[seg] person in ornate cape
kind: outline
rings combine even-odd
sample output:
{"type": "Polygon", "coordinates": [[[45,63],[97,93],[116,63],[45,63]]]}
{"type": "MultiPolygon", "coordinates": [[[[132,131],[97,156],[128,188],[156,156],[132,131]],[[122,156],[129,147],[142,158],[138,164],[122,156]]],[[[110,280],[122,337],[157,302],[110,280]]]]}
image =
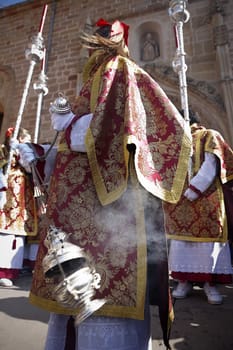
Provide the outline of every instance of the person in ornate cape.
{"type": "MultiPolygon", "coordinates": [[[[95,298],[103,298],[108,301],[92,316],[82,322],[76,329],[76,343],[73,348],[77,350],[91,349],[148,350],[151,332],[149,304],[158,304],[165,345],[169,348],[168,337],[168,323],[170,308],[166,238],[163,229],[156,231],[156,211],[160,200],[176,203],[181,195],[191,150],[191,135],[181,115],[158,84],[142,69],[130,59],[127,43],[129,26],[119,21],[109,23],[102,19],[97,22],[98,30],[92,35],[83,35],[84,45],[89,48],[90,55],[83,72],[84,85],[71,111],[60,114],[51,105],[51,119],[53,128],[62,132],[54,170],[50,185],[47,207],[47,226],[53,225],[69,233],[71,241],[81,247],[90,257],[97,271],[101,276],[101,287],[96,293],[95,298]]],[[[51,312],[45,350],[65,349],[67,319],[71,316],[78,314],[78,310],[65,308],[54,299],[53,294],[56,283],[52,278],[45,278],[41,267],[47,250],[42,237],[39,249],[30,294],[30,303],[51,312]]],[[[29,155],[30,150],[21,148],[21,156],[25,162],[33,162],[33,154],[29,155]]]]}
{"type": "Polygon", "coordinates": [[[190,121],[193,141],[192,174],[190,182],[187,178],[180,201],[176,204],[164,203],[165,229],[170,242],[169,261],[171,275],[178,283],[172,294],[175,298],[182,299],[192,292],[193,283],[202,286],[210,304],[222,304],[223,298],[216,285],[232,283],[232,271],[229,243],[232,233],[232,210],[230,214],[228,202],[232,205],[233,151],[217,130],[207,129],[201,125],[199,115],[190,110],[190,121]]]}
{"type": "MultiPolygon", "coordinates": [[[[35,166],[33,171],[31,167],[27,167],[31,173],[32,170],[32,179],[34,187],[34,196],[36,201],[37,211],[37,216],[38,226],[37,235],[27,236],[24,248],[24,253],[23,268],[22,273],[32,273],[34,269],[37,254],[40,240],[40,233],[42,229],[43,225],[44,217],[46,212],[47,198],[51,174],[52,174],[55,161],[56,152],[57,152],[56,146],[49,144],[51,143],[35,144],[34,143],[29,146],[33,148],[36,158],[40,159],[39,166],[35,166]],[[46,157],[46,163],[44,160],[46,157]]],[[[24,165],[20,159],[22,167],[24,165]]],[[[55,144],[55,138],[54,141],[55,144]]]]}
{"type": "MultiPolygon", "coordinates": [[[[13,285],[13,281],[17,279],[22,268],[23,263],[24,243],[25,237],[37,235],[37,216],[35,203],[33,193],[33,185],[29,175],[19,163],[19,158],[16,148],[14,151],[7,181],[6,179],[6,168],[8,163],[8,159],[11,141],[14,129],[10,127],[6,132],[5,141],[0,150],[0,236],[0,286],[9,287],[13,285]]],[[[17,142],[23,143],[31,141],[30,133],[25,128],[20,128],[17,142]]]]}

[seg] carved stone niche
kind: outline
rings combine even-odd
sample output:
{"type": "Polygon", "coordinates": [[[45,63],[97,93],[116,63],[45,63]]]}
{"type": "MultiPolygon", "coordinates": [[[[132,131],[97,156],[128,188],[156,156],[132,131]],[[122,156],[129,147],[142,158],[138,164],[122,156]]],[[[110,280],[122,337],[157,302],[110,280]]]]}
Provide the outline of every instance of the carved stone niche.
{"type": "Polygon", "coordinates": [[[158,25],[154,22],[144,22],[138,29],[139,50],[138,57],[139,55],[139,60],[143,63],[154,62],[156,59],[160,57],[161,53],[160,48],[160,41],[158,29],[158,25]]]}

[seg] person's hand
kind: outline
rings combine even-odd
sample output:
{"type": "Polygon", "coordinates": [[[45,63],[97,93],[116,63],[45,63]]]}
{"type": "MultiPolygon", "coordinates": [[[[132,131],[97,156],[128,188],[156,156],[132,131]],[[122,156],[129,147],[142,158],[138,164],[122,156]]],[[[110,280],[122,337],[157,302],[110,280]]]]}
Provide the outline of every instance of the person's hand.
{"type": "Polygon", "coordinates": [[[33,150],[28,143],[19,143],[18,147],[19,157],[19,161],[20,165],[28,172],[31,172],[31,164],[36,158],[36,157],[33,150]]]}
{"type": "Polygon", "coordinates": [[[184,195],[189,201],[193,201],[197,199],[199,196],[199,195],[189,188],[185,191],[184,195]]]}
{"type": "Polygon", "coordinates": [[[54,130],[58,132],[65,130],[68,127],[75,115],[71,112],[70,112],[63,114],[61,114],[54,112],[52,113],[51,114],[51,125],[54,130]]]}
{"type": "Polygon", "coordinates": [[[16,150],[18,148],[19,142],[17,139],[12,138],[10,141],[10,147],[12,150],[16,150]]]}
{"type": "Polygon", "coordinates": [[[7,200],[6,197],[6,190],[0,190],[0,210],[1,210],[3,209],[5,205],[7,200]]]}

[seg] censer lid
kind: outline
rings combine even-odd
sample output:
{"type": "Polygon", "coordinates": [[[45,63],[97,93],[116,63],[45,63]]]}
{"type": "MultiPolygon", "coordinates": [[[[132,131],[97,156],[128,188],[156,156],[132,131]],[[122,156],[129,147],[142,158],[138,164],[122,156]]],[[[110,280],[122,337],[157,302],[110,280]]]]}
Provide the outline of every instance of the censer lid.
{"type": "Polygon", "coordinates": [[[43,260],[42,265],[44,273],[47,277],[53,277],[58,274],[61,274],[61,269],[65,275],[73,272],[74,271],[87,265],[87,257],[82,248],[72,243],[67,241],[69,236],[63,231],[51,225],[48,230],[46,238],[44,242],[45,246],[49,249],[43,260]]]}
{"type": "Polygon", "coordinates": [[[63,93],[59,92],[58,95],[58,97],[54,100],[55,101],[50,103],[50,110],[49,108],[50,113],[65,114],[71,112],[71,106],[68,100],[63,93]]]}

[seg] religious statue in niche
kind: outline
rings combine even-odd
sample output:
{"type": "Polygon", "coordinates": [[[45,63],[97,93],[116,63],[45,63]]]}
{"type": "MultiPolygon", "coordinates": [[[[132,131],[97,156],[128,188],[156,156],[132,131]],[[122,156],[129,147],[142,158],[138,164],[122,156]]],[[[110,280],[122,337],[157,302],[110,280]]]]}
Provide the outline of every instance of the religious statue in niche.
{"type": "Polygon", "coordinates": [[[151,32],[147,32],[145,36],[145,40],[143,44],[142,43],[141,60],[144,61],[152,61],[156,58],[160,56],[160,52],[158,43],[157,42],[154,38],[151,32]]]}

